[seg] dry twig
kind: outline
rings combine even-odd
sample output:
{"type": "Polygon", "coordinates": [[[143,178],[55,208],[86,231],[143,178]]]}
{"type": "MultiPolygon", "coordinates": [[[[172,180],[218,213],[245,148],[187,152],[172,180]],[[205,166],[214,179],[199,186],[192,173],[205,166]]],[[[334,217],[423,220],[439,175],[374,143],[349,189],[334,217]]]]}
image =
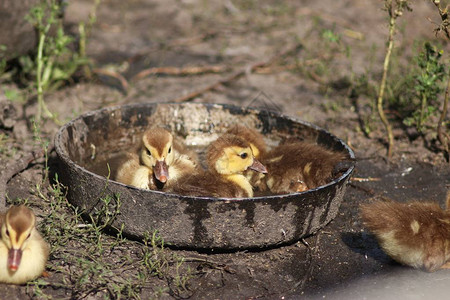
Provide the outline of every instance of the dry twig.
{"type": "Polygon", "coordinates": [[[445,34],[448,39],[450,40],[450,34],[449,30],[450,22],[449,9],[450,5],[449,4],[446,8],[442,8],[440,4],[440,0],[431,0],[438,10],[441,18],[441,22],[435,30],[436,36],[441,30],[445,34]]]}
{"type": "Polygon", "coordinates": [[[129,87],[127,80],[119,73],[115,71],[107,69],[99,68],[95,68],[91,71],[94,73],[98,75],[106,76],[111,77],[116,79],[120,82],[122,91],[126,94],[127,94],[128,90],[128,85],[129,87]]]}
{"type": "Polygon", "coordinates": [[[219,73],[227,71],[227,67],[223,66],[199,66],[197,67],[186,67],[182,68],[172,67],[155,67],[146,69],[141,71],[132,78],[131,81],[135,81],[140,80],[150,75],[163,74],[161,75],[183,76],[196,75],[208,73],[219,73]]]}
{"type": "Polygon", "coordinates": [[[228,83],[236,79],[245,74],[250,73],[261,67],[265,67],[271,64],[276,60],[282,57],[289,55],[290,53],[302,48],[302,44],[298,43],[293,46],[288,47],[264,61],[254,63],[239,70],[235,72],[228,76],[224,77],[213,83],[205,87],[199,89],[184,96],[178,97],[169,102],[176,102],[176,103],[189,101],[196,97],[201,95],[220,86],[228,83]]]}
{"type": "Polygon", "coordinates": [[[351,181],[356,182],[366,182],[379,181],[382,179],[378,177],[373,178],[375,177],[351,177],[351,181]]]}

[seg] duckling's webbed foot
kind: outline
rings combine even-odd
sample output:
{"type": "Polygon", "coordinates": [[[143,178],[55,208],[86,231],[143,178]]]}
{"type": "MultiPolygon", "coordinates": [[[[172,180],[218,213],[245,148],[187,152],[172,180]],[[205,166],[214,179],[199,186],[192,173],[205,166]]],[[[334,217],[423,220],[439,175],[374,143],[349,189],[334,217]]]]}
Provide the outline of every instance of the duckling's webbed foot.
{"type": "Polygon", "coordinates": [[[298,181],[291,181],[291,183],[289,189],[290,190],[296,192],[302,192],[308,190],[308,186],[307,185],[304,181],[300,180],[296,180],[298,181]]]}

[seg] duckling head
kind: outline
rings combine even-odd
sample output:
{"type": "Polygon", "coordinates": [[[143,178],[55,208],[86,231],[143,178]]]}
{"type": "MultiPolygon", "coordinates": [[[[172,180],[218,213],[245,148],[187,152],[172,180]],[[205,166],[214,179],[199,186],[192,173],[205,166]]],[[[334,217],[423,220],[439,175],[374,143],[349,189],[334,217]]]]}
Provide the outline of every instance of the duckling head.
{"type": "Polygon", "coordinates": [[[250,144],[241,137],[231,134],[224,134],[211,144],[207,152],[207,160],[210,169],[215,171],[220,174],[227,175],[238,174],[242,174],[245,170],[250,169],[263,173],[267,173],[266,169],[254,156],[250,144]]]}
{"type": "Polygon", "coordinates": [[[8,255],[7,264],[8,268],[11,272],[15,272],[19,268],[21,261],[23,251],[27,246],[31,236],[35,234],[34,231],[36,219],[34,213],[28,208],[22,205],[20,206],[12,206],[7,212],[1,228],[1,236],[2,242],[8,247],[8,255]]]}
{"type": "Polygon", "coordinates": [[[266,151],[266,147],[263,136],[255,130],[242,125],[236,124],[227,131],[227,133],[236,135],[246,140],[249,144],[253,154],[256,159],[263,155],[266,151]]]}
{"type": "Polygon", "coordinates": [[[173,137],[170,132],[162,128],[153,128],[145,131],[142,139],[143,145],[141,152],[141,159],[144,164],[152,169],[156,179],[162,183],[165,183],[169,178],[169,173],[168,166],[172,164],[174,160],[173,137]]]}

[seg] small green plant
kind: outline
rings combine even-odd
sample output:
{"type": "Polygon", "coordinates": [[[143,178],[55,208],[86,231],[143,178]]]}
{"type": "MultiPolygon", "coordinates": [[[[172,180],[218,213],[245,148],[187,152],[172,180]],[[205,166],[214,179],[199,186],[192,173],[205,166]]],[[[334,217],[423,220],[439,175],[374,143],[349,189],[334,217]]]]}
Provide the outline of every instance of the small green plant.
{"type": "Polygon", "coordinates": [[[5,71],[7,66],[7,62],[6,58],[5,58],[3,53],[7,50],[7,46],[6,46],[2,44],[0,46],[0,77],[5,71]]]}
{"type": "Polygon", "coordinates": [[[143,244],[144,243],[142,264],[152,275],[156,275],[158,278],[167,280],[173,287],[172,292],[178,295],[188,292],[188,283],[192,276],[192,272],[189,268],[183,272],[181,268],[184,263],[184,258],[174,253],[167,253],[164,248],[164,240],[159,235],[157,231],[155,231],[150,235],[148,232],[144,234],[143,244]],[[168,275],[173,267],[175,267],[174,276],[168,275]]]}
{"type": "MultiPolygon", "coordinates": [[[[448,105],[449,101],[450,87],[450,71],[447,75],[447,82],[444,99],[443,108],[441,112],[437,127],[437,132],[438,138],[440,142],[447,157],[447,160],[450,161],[449,155],[450,149],[450,136],[445,130],[445,125],[444,125],[447,114],[448,105]]],[[[450,39],[450,29],[449,31],[450,23],[449,6],[443,7],[440,0],[431,0],[436,7],[441,18],[441,22],[435,30],[436,35],[443,32],[449,41],[450,39]]]]}
{"type": "Polygon", "coordinates": [[[35,143],[41,148],[43,149],[44,153],[44,175],[42,180],[42,184],[48,180],[49,169],[48,164],[48,155],[50,144],[50,142],[44,138],[43,137],[40,126],[34,119],[32,119],[33,131],[33,135],[35,143]]]}
{"type": "Polygon", "coordinates": [[[65,34],[60,16],[61,12],[61,2],[56,0],[49,1],[44,1],[32,8],[27,16],[27,20],[36,28],[38,35],[38,46],[36,56],[34,60],[23,58],[21,60],[25,70],[30,69],[34,69],[35,84],[37,92],[38,108],[36,119],[39,123],[43,112],[48,117],[59,123],[57,116],[50,112],[44,100],[44,92],[56,89],[65,81],[69,80],[80,66],[84,65],[88,62],[85,56],[81,56],[76,52],[70,49],[70,45],[75,39],[65,34]],[[53,27],[55,32],[51,33],[53,27]]]}
{"type": "Polygon", "coordinates": [[[445,65],[440,60],[444,51],[438,50],[429,43],[425,43],[424,47],[424,51],[419,54],[417,58],[417,62],[419,69],[419,73],[414,76],[416,97],[419,100],[411,116],[404,119],[404,123],[409,126],[415,126],[419,132],[423,133],[425,123],[429,118],[429,117],[437,112],[439,105],[438,97],[443,90],[442,83],[445,77],[445,65]]]}
{"type": "Polygon", "coordinates": [[[11,144],[12,140],[8,135],[4,133],[0,133],[0,155],[2,156],[11,157],[17,152],[17,148],[15,147],[11,147],[11,144]]]}
{"type": "Polygon", "coordinates": [[[322,38],[325,40],[327,40],[332,43],[339,43],[341,39],[340,35],[336,33],[332,30],[328,29],[324,29],[322,33],[322,38]]]}
{"type": "MultiPolygon", "coordinates": [[[[86,23],[82,21],[79,24],[78,28],[80,37],[79,42],[79,53],[80,57],[87,57],[86,52],[88,37],[89,36],[93,26],[96,23],[97,19],[96,15],[97,9],[101,2],[101,0],[94,0],[94,4],[89,16],[88,22],[86,23]]],[[[88,64],[84,64],[83,67],[84,75],[89,79],[92,75],[88,64]]]]}

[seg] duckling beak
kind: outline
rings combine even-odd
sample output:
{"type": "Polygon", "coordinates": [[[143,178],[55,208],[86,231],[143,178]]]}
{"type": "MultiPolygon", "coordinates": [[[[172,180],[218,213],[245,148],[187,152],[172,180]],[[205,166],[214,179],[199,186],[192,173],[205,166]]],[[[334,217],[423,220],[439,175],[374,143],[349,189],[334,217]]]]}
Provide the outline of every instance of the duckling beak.
{"type": "Polygon", "coordinates": [[[265,166],[260,162],[256,159],[254,159],[253,162],[253,164],[248,168],[261,173],[267,173],[267,170],[265,166]]]}
{"type": "Polygon", "coordinates": [[[163,160],[161,161],[157,161],[154,168],[154,172],[156,179],[162,183],[165,183],[169,177],[168,167],[165,161],[163,160]]]}
{"type": "Polygon", "coordinates": [[[22,255],[22,251],[21,249],[17,249],[11,248],[8,253],[8,258],[7,262],[9,270],[13,271],[14,273],[18,269],[20,264],[22,255]]]}

